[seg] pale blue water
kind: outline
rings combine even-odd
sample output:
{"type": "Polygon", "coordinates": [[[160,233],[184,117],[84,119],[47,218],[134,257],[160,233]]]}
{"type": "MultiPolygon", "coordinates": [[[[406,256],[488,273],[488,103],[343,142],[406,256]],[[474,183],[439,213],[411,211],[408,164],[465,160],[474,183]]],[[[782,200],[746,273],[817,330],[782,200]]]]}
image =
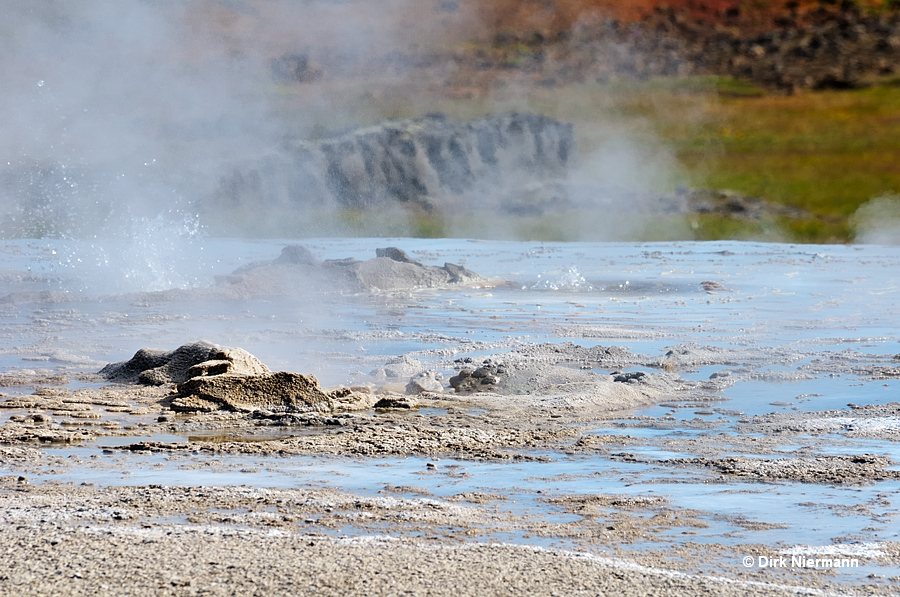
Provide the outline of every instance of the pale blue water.
{"type": "MultiPolygon", "coordinates": [[[[900,351],[900,248],[876,246],[821,246],[727,242],[703,243],[554,243],[409,239],[315,239],[302,242],[320,258],[372,258],[376,247],[398,246],[425,264],[460,263],[484,276],[516,281],[514,287],[431,291],[390,295],[330,296],[319,302],[283,300],[232,301],[152,300],[135,292],[209,286],[215,277],[252,261],[275,258],[288,241],[184,238],[154,263],[152,254],[125,268],[122,260],[97,258],[97,247],[46,240],[0,242],[0,270],[48,275],[46,281],[0,282],[0,371],[31,368],[95,371],[103,362],[125,360],[141,347],[173,348],[197,338],[249,350],[272,368],[314,373],[325,386],[366,380],[368,373],[394,355],[409,354],[448,369],[454,357],[478,358],[505,351],[519,343],[572,341],[585,346],[618,345],[655,359],[678,344],[797,351],[798,361],[761,365],[760,371],[796,372],[823,351],[861,362],[891,364],[900,351]],[[48,289],[68,294],[69,300],[44,304],[3,302],[8,292],[48,289]],[[725,289],[707,293],[700,285],[709,280],[725,289]]],[[[882,482],[861,488],[839,488],[791,483],[710,484],[711,474],[549,452],[552,462],[510,464],[453,462],[470,475],[465,481],[423,474],[425,459],[388,460],[376,469],[370,461],[299,458],[290,460],[259,458],[265,473],[237,473],[247,462],[236,457],[231,471],[182,472],[175,461],[153,469],[154,456],[105,455],[132,472],[128,476],[77,468],[52,478],[134,484],[160,483],[249,484],[268,486],[329,486],[363,493],[379,491],[384,484],[425,486],[437,497],[472,490],[499,492],[515,497],[517,506],[501,506],[560,517],[534,493],[607,493],[664,495],[677,506],[786,524],[786,530],[745,531],[720,518],[696,536],[671,536],[671,541],[743,542],[782,546],[827,545],[851,536],[857,541],[900,541],[897,482],[882,482]],[[877,494],[890,495],[891,506],[877,506],[877,521],[850,506],[871,504],[877,494]],[[841,508],[809,508],[810,501],[841,508]]],[[[712,433],[736,434],[732,426],[742,415],[844,409],[848,403],[883,404],[900,400],[898,381],[868,381],[847,372],[794,381],[744,381],[722,391],[713,407],[737,412],[696,415],[696,407],[674,409],[674,424],[665,429],[626,427],[628,420],[597,423],[597,433],[620,433],[650,439],[712,433]],[[699,431],[686,424],[696,418],[718,423],[713,431],[699,431]]],[[[844,446],[822,446],[823,453],[879,453],[900,460],[896,442],[857,439],[844,446]]],[[[732,366],[711,365],[683,375],[699,381],[732,366]]],[[[661,417],[673,409],[656,405],[629,415],[661,417]]],[[[643,454],[657,459],[682,455],[647,446],[643,454]]],[[[97,446],[73,450],[82,455],[99,453],[97,446]]],[[[877,574],[897,574],[900,569],[877,567],[877,574]]],[[[542,541],[521,536],[504,538],[525,543],[542,541]]],[[[103,255],[131,254],[104,246],[103,255]]]]}
{"type": "MultiPolygon", "coordinates": [[[[122,291],[162,290],[160,279],[178,281],[169,287],[209,286],[215,277],[248,262],[274,258],[289,240],[186,239],[176,260],[124,271],[111,264],[73,258],[81,249],[74,242],[36,241],[6,241],[0,245],[0,267],[62,278],[43,286],[68,293],[74,301],[27,308],[0,305],[0,329],[10,345],[22,347],[21,356],[46,356],[53,349],[26,350],[51,340],[56,351],[77,344],[79,356],[101,361],[120,360],[147,343],[160,347],[176,346],[189,339],[204,338],[226,345],[241,345],[275,367],[299,369],[309,365],[308,345],[315,341],[315,351],[397,354],[452,344],[500,341],[511,337],[529,342],[570,338],[582,344],[619,344],[643,354],[657,355],[663,348],[687,341],[712,346],[742,345],[791,346],[825,350],[854,350],[891,356],[900,352],[896,322],[900,320],[898,248],[869,246],[803,246],[751,243],[550,243],[409,239],[320,239],[303,242],[321,258],[372,258],[375,247],[397,245],[427,264],[460,263],[486,276],[516,281],[518,287],[454,292],[433,291],[399,297],[331,297],[319,304],[263,301],[252,302],[137,301],[122,291]],[[336,330],[369,332],[357,347],[330,334],[336,330]],[[602,337],[582,338],[566,333],[587,327],[603,328],[602,337]],[[708,294],[699,285],[705,280],[721,283],[727,290],[708,294]],[[451,341],[424,337],[430,333],[452,337],[451,341]],[[585,282],[572,283],[573,268],[585,282]]],[[[333,383],[344,382],[338,365],[333,383]]],[[[18,364],[5,353],[3,364],[18,364]]],[[[13,289],[0,287],[0,298],[13,289]]]]}

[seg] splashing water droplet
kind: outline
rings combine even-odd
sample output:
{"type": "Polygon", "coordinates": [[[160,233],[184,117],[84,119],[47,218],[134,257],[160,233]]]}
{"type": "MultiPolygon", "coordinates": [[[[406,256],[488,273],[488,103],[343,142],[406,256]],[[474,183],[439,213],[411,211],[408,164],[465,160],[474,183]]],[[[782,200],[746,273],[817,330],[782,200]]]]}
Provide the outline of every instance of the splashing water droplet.
{"type": "Polygon", "coordinates": [[[570,291],[589,291],[593,290],[593,286],[588,283],[577,267],[571,266],[564,272],[542,279],[542,275],[538,275],[538,282],[530,288],[536,290],[570,291]]]}

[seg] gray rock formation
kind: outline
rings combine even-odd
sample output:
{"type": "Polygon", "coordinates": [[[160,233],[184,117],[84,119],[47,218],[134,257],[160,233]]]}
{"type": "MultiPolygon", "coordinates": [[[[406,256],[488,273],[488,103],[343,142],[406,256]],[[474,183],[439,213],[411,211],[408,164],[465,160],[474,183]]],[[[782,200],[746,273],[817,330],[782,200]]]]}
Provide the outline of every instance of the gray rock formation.
{"type": "Polygon", "coordinates": [[[380,248],[376,249],[376,257],[380,258],[383,257],[388,258],[394,261],[413,264],[414,265],[422,266],[422,264],[414,260],[404,251],[395,247],[388,247],[386,248],[380,248]]]}
{"type": "Polygon", "coordinates": [[[449,379],[449,383],[456,392],[461,393],[480,391],[497,391],[502,376],[506,375],[507,371],[505,365],[500,365],[493,363],[487,362],[475,369],[465,368],[461,369],[457,374],[449,379]]]}
{"type": "Polygon", "coordinates": [[[227,374],[234,375],[253,375],[269,373],[269,369],[254,356],[240,348],[226,348],[204,341],[184,345],[172,351],[141,349],[130,360],[105,366],[99,373],[111,381],[123,383],[138,383],[148,385],[178,384],[195,377],[227,374]]]}
{"type": "Polygon", "coordinates": [[[679,195],[686,200],[686,211],[690,213],[703,214],[710,213],[741,220],[759,220],[775,218],[810,218],[811,214],[801,209],[790,206],[773,203],[759,197],[746,196],[729,190],[701,189],[680,190],[679,195]]]}
{"type": "Polygon", "coordinates": [[[357,209],[397,201],[431,209],[437,201],[469,195],[480,204],[497,195],[499,189],[525,188],[530,183],[564,176],[575,149],[572,125],[542,115],[514,113],[487,117],[464,123],[456,123],[441,115],[394,121],[318,141],[293,141],[280,151],[252,163],[240,165],[225,178],[211,208],[251,206],[308,207],[334,206],[357,209]]]}
{"type": "Polygon", "coordinates": [[[112,381],[150,385],[175,385],[176,396],[170,400],[172,410],[209,412],[217,410],[295,412],[350,410],[371,407],[377,399],[366,391],[341,388],[330,392],[322,391],[315,376],[286,372],[272,372],[254,356],[240,348],[227,348],[204,342],[184,345],[173,351],[140,350],[128,361],[106,365],[99,373],[112,381]]]}
{"type": "Polygon", "coordinates": [[[230,275],[217,277],[218,284],[244,290],[249,294],[295,295],[299,292],[313,292],[335,290],[356,292],[410,290],[470,284],[479,285],[497,284],[459,265],[446,263],[441,267],[424,265],[412,259],[401,249],[394,247],[376,249],[376,258],[364,261],[353,259],[335,259],[318,262],[306,248],[298,246],[288,246],[283,249],[281,256],[274,260],[249,264],[237,269],[230,275]]]}

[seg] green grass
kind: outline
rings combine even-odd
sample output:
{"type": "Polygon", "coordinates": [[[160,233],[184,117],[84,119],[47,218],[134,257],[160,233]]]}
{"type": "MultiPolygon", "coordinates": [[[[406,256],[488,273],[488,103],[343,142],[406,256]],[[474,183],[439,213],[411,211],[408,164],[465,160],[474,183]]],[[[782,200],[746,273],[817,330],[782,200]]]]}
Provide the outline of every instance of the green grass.
{"type": "MultiPolygon", "coordinates": [[[[726,92],[720,90],[740,88],[739,81],[703,79],[672,79],[638,83],[589,86],[571,90],[571,101],[555,104],[538,96],[535,103],[558,116],[576,123],[581,148],[602,148],[609,138],[628,138],[639,150],[671,152],[676,168],[662,184],[686,184],[695,187],[729,189],[805,210],[814,217],[780,222],[777,227],[789,240],[804,242],[848,242],[854,237],[849,218],[868,200],[900,190],[900,89],[892,78],[860,90],[813,92],[789,96],[726,92]]],[[[713,218],[704,218],[704,224],[695,229],[697,238],[767,238],[773,235],[772,229],[760,230],[756,224],[712,222],[713,218]]]]}
{"type": "Polygon", "coordinates": [[[875,87],[863,90],[813,93],[795,96],[746,99],[722,98],[710,111],[709,122],[699,128],[695,136],[669,135],[681,162],[694,182],[708,186],[729,188],[807,210],[818,215],[847,218],[868,199],[900,189],[900,90],[895,87],[875,87]]]}

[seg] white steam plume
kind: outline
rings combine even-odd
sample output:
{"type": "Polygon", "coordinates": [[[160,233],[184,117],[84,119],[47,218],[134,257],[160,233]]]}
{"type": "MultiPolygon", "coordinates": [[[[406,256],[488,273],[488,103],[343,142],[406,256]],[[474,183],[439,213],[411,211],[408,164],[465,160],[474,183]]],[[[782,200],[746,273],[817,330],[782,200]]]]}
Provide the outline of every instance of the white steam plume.
{"type": "Polygon", "coordinates": [[[894,194],[889,194],[868,201],[857,209],[850,221],[855,230],[855,242],[866,244],[900,245],[900,195],[894,194]]]}

